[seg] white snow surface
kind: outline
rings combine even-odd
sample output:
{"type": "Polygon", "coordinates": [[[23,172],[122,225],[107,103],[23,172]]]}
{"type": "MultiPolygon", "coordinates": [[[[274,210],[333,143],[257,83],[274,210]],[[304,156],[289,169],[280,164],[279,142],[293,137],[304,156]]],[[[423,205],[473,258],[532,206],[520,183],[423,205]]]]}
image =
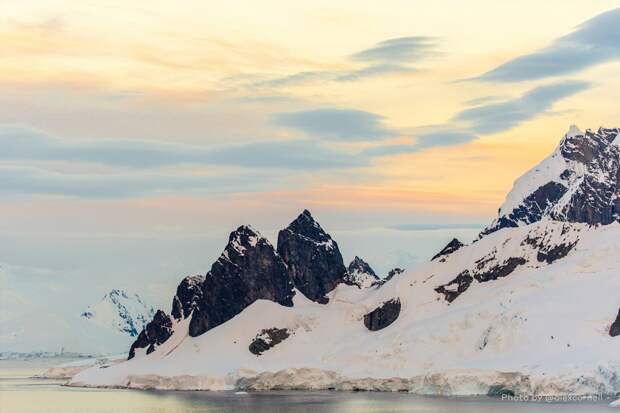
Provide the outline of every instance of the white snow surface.
{"type": "Polygon", "coordinates": [[[607,332],[619,309],[620,224],[593,227],[544,219],[534,224],[499,230],[449,255],[444,262],[434,261],[395,277],[380,288],[361,289],[342,284],[329,294],[329,304],[316,304],[297,292],[291,308],[260,299],[229,321],[197,337],[188,336],[188,319],[176,323],[172,337],[149,355],[140,354],[132,360],[104,368],[96,366],[78,373],[70,382],[76,386],[152,388],[166,389],[255,390],[285,388],[324,389],[406,390],[424,394],[486,394],[493,385],[507,386],[518,394],[546,395],[614,393],[620,391],[620,373],[619,338],[611,338],[607,332]],[[506,277],[482,283],[474,280],[469,288],[450,304],[434,288],[448,283],[465,270],[473,271],[501,264],[511,257],[522,257],[527,261],[506,277]],[[373,332],[365,329],[363,316],[391,298],[399,298],[402,306],[398,319],[383,330],[373,332]],[[260,331],[274,327],[288,329],[292,335],[259,356],[252,354],[247,347],[260,331]],[[548,264],[537,260],[537,249],[526,241],[535,237],[546,248],[578,242],[567,256],[548,264]]]}

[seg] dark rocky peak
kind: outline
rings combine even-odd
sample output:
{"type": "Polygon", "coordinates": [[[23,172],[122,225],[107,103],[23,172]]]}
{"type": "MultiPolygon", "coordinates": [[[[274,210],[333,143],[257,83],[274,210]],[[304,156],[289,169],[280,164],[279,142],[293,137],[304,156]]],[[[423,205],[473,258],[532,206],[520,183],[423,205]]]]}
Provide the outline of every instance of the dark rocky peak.
{"type": "Polygon", "coordinates": [[[579,162],[585,164],[589,163],[599,157],[614,140],[618,134],[619,129],[613,129],[599,128],[596,133],[589,129],[584,133],[580,131],[577,127],[573,125],[560,143],[560,152],[565,159],[579,162]]]}
{"type": "Polygon", "coordinates": [[[325,295],[346,279],[347,272],[337,244],[321,227],[308,210],[304,210],[289,226],[279,232],[277,250],[288,267],[288,273],[296,288],[311,300],[321,303],[327,303],[328,299],[325,295]]]}
{"type": "Polygon", "coordinates": [[[199,306],[202,300],[202,294],[203,284],[206,276],[200,275],[191,276],[185,277],[177,287],[176,294],[173,299],[171,315],[177,319],[187,318],[191,314],[193,310],[199,306]]]}
{"type": "Polygon", "coordinates": [[[286,264],[267,240],[249,226],[241,226],[230,235],[228,244],[222,254],[212,266],[210,271],[202,283],[202,290],[200,299],[194,307],[189,328],[190,335],[195,337],[231,319],[257,300],[262,299],[270,300],[286,306],[293,306],[294,288],[289,276],[286,264]]]}
{"type": "Polygon", "coordinates": [[[368,274],[378,279],[378,277],[374,271],[366,261],[356,255],[355,258],[351,262],[348,267],[348,273],[352,273],[356,272],[368,274]]]}
{"type": "Polygon", "coordinates": [[[324,243],[327,245],[331,244],[333,241],[330,235],[325,232],[320,225],[306,208],[285,230],[287,230],[293,233],[307,238],[318,243],[324,243]]]}
{"type": "Polygon", "coordinates": [[[446,257],[459,249],[465,245],[456,238],[453,238],[441,251],[431,258],[431,261],[441,257],[446,257]]]}
{"type": "Polygon", "coordinates": [[[230,234],[228,243],[219,259],[235,262],[242,261],[248,249],[255,249],[259,243],[263,246],[272,246],[267,239],[263,237],[249,225],[242,225],[230,234]]]}
{"type": "Polygon", "coordinates": [[[147,348],[146,354],[149,354],[155,350],[157,346],[158,346],[165,342],[173,333],[173,327],[172,318],[163,311],[159,309],[155,314],[152,321],[147,324],[130,348],[128,359],[132,359],[135,355],[136,349],[143,348],[147,348]]]}
{"type": "Polygon", "coordinates": [[[376,285],[381,281],[369,264],[356,255],[347,268],[347,275],[344,283],[351,285],[355,285],[360,288],[367,288],[376,285]]]}

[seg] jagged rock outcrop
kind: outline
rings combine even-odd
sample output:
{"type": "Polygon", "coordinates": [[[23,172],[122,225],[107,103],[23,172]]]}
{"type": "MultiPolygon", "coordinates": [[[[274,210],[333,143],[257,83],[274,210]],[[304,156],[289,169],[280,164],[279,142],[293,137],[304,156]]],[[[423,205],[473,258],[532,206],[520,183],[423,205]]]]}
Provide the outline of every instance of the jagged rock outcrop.
{"type": "Polygon", "coordinates": [[[287,265],[289,275],[296,288],[311,300],[324,304],[328,302],[327,293],[331,291],[340,283],[345,281],[347,273],[342,257],[337,244],[321,227],[314,219],[308,210],[304,210],[288,227],[280,231],[278,237],[277,251],[287,265]]]}
{"type": "Polygon", "coordinates": [[[193,312],[189,328],[189,334],[194,337],[199,335],[229,320],[258,299],[265,299],[273,301],[285,306],[293,306],[292,299],[294,295],[293,285],[289,277],[287,266],[267,239],[263,237],[249,226],[242,226],[230,234],[229,241],[223,253],[213,265],[205,280],[202,284],[202,299],[193,312]]]}
{"type": "Polygon", "coordinates": [[[400,313],[401,307],[400,299],[394,298],[383,303],[383,304],[364,316],[364,324],[369,331],[377,331],[385,328],[393,323],[398,317],[400,313]]]}
{"type": "Polygon", "coordinates": [[[437,292],[444,295],[445,300],[450,303],[463,293],[469,288],[472,283],[474,279],[468,270],[466,270],[457,275],[453,280],[446,284],[438,286],[435,290],[437,292]]]}
{"type": "Polygon", "coordinates": [[[277,328],[273,327],[275,328],[264,329],[260,332],[250,344],[248,350],[253,354],[258,356],[262,354],[280,343],[289,337],[291,333],[288,329],[284,328],[277,328]]]}
{"type": "Polygon", "coordinates": [[[380,284],[380,278],[376,274],[369,264],[356,255],[347,268],[347,274],[344,282],[350,285],[355,285],[359,288],[367,288],[380,284]]]}
{"type": "Polygon", "coordinates": [[[146,326],[138,336],[136,340],[132,345],[129,352],[128,359],[135,357],[135,350],[141,348],[147,348],[146,354],[149,354],[154,351],[157,346],[165,342],[173,333],[172,326],[173,326],[171,317],[161,310],[158,310],[155,314],[153,320],[146,325],[146,326]]]}
{"type": "Polygon", "coordinates": [[[187,318],[191,314],[193,310],[199,307],[203,297],[203,285],[206,277],[200,275],[191,276],[185,277],[178,286],[175,297],[173,299],[171,315],[177,319],[187,318]]]}
{"type": "Polygon", "coordinates": [[[399,275],[405,272],[405,269],[404,269],[397,267],[389,271],[387,276],[382,280],[383,282],[384,283],[388,281],[394,277],[394,276],[399,275]]]}
{"type": "Polygon", "coordinates": [[[609,335],[612,337],[615,337],[620,335],[620,309],[617,316],[615,320],[612,324],[609,331],[609,335]]]}
{"type": "Polygon", "coordinates": [[[441,257],[445,257],[451,254],[459,249],[465,245],[456,238],[453,238],[441,251],[431,258],[431,261],[441,257]]]}
{"type": "Polygon", "coordinates": [[[544,216],[560,221],[586,223],[592,225],[606,225],[620,220],[620,142],[617,137],[620,129],[612,129],[600,128],[595,132],[591,130],[584,132],[573,126],[564,137],[554,153],[516,181],[513,189],[500,209],[498,218],[480,234],[482,236],[506,227],[514,227],[540,221],[544,216]]]}

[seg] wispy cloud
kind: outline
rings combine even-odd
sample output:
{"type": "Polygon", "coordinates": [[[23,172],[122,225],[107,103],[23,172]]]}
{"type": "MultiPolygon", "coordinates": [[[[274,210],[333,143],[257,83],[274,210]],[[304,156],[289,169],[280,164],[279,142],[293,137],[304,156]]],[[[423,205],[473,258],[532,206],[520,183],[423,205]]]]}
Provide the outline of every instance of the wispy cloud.
{"type": "Polygon", "coordinates": [[[575,31],[556,40],[548,46],[535,52],[514,58],[474,79],[485,81],[514,82],[537,79],[567,74],[574,73],[599,64],[620,59],[620,7],[600,14],[578,26],[575,31]]]}
{"type": "Polygon", "coordinates": [[[346,58],[351,62],[363,65],[347,70],[313,70],[299,72],[254,83],[255,86],[264,87],[281,87],[317,81],[333,81],[340,82],[355,81],[365,78],[393,74],[417,72],[417,69],[412,64],[437,54],[438,40],[432,37],[412,36],[385,40],[369,48],[353,54],[346,58]]]}
{"type": "Polygon", "coordinates": [[[581,81],[565,81],[537,87],[516,98],[499,101],[494,100],[477,106],[465,109],[455,114],[448,122],[428,128],[420,132],[414,133],[415,141],[410,144],[378,145],[365,150],[364,154],[368,156],[383,156],[414,152],[434,147],[459,145],[475,140],[480,136],[506,131],[544,114],[548,114],[550,110],[557,101],[588,89],[592,84],[581,81]]]}
{"type": "Polygon", "coordinates": [[[374,113],[353,109],[323,108],[319,109],[295,112],[281,113],[274,116],[274,121],[279,125],[299,130],[308,135],[315,136],[321,139],[339,141],[363,141],[383,139],[395,136],[397,132],[385,126],[382,117],[374,113]]]}
{"type": "Polygon", "coordinates": [[[390,64],[395,63],[414,62],[436,53],[437,41],[435,38],[423,36],[410,36],[385,40],[372,47],[356,53],[351,56],[352,60],[363,62],[384,63],[390,64]]]}
{"type": "Polygon", "coordinates": [[[251,191],[265,189],[268,184],[274,184],[273,178],[269,180],[259,174],[239,174],[224,176],[175,175],[158,173],[119,173],[113,174],[61,173],[37,168],[25,167],[0,166],[0,193],[5,194],[38,195],[57,195],[90,198],[121,198],[159,192],[175,192],[181,190],[195,190],[209,193],[218,192],[251,191]]]}
{"type": "Polygon", "coordinates": [[[489,134],[508,130],[526,121],[545,113],[552,107],[554,103],[562,99],[588,89],[591,85],[587,82],[579,81],[566,81],[537,87],[514,99],[491,103],[463,110],[454,116],[450,123],[464,123],[470,131],[480,134],[489,134]]]}
{"type": "MultiPolygon", "coordinates": [[[[367,162],[351,154],[329,148],[314,141],[306,139],[290,141],[263,141],[251,143],[205,147],[136,140],[115,140],[87,142],[65,141],[31,129],[16,127],[0,127],[0,161],[64,161],[74,163],[87,163],[135,169],[151,169],[174,165],[190,164],[203,165],[227,165],[245,168],[286,169],[298,170],[309,169],[334,169],[366,166],[367,162]]],[[[368,134],[374,130],[368,127],[360,130],[368,134]]],[[[381,129],[375,129],[376,134],[381,129]]]]}
{"type": "Polygon", "coordinates": [[[210,153],[209,158],[212,164],[230,165],[248,168],[261,168],[301,170],[339,169],[365,167],[369,164],[367,159],[348,153],[331,149],[309,140],[298,140],[294,141],[276,141],[252,143],[223,147],[210,153]]]}
{"type": "Polygon", "coordinates": [[[41,161],[58,160],[92,163],[135,168],[148,168],[187,163],[206,163],[206,150],[202,148],[180,145],[172,145],[150,141],[130,140],[100,140],[88,142],[65,141],[28,128],[5,126],[0,128],[0,160],[37,160],[41,161]]]}

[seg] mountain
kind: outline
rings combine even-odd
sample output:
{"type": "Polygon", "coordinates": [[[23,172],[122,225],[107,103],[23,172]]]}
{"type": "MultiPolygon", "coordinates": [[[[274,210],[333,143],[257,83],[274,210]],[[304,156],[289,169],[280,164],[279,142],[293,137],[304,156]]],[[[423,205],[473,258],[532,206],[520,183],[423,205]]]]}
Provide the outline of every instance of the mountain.
{"type": "MultiPolygon", "coordinates": [[[[11,352],[25,354],[30,353],[50,356],[50,354],[61,355],[69,353],[88,355],[118,354],[127,350],[138,334],[154,316],[154,310],[136,294],[131,294],[119,289],[113,289],[83,312],[77,312],[70,306],[66,309],[54,309],[24,306],[20,309],[21,313],[0,323],[0,348],[4,352],[11,352]]],[[[45,296],[34,294],[28,299],[37,300],[46,300],[45,296]]]]}
{"type": "Polygon", "coordinates": [[[146,305],[138,294],[129,294],[123,290],[113,289],[109,293],[105,294],[101,301],[89,307],[81,315],[82,319],[106,328],[134,337],[138,335],[145,327],[148,322],[153,318],[155,311],[153,308],[146,305]]]}
{"type": "Polygon", "coordinates": [[[409,391],[422,394],[465,395],[477,394],[500,395],[616,394],[620,391],[619,318],[620,226],[618,222],[618,164],[620,160],[618,129],[601,129],[582,133],[572,127],[551,156],[517,180],[496,218],[472,243],[451,242],[432,260],[407,272],[396,271],[380,288],[360,288],[349,281],[337,245],[306,210],[280,234],[275,253],[257,232],[233,233],[221,262],[222,270],[205,276],[180,285],[172,308],[184,317],[161,317],[143,332],[154,344],[128,361],[105,369],[93,368],[74,376],[71,385],[172,389],[319,389],[409,391]],[[195,315],[200,314],[203,331],[191,330],[195,315]],[[206,313],[214,311],[213,326],[206,313]]]}
{"type": "Polygon", "coordinates": [[[482,235],[507,227],[515,227],[540,221],[544,216],[554,220],[595,225],[604,225],[620,221],[620,146],[616,138],[620,130],[600,128],[595,132],[588,130],[584,133],[575,126],[571,126],[553,153],[517,180],[503,205],[499,209],[498,218],[483,231],[482,235]]]}
{"type": "Polygon", "coordinates": [[[380,278],[376,274],[369,264],[356,255],[347,268],[347,274],[345,278],[345,282],[351,285],[355,285],[361,288],[368,288],[380,284],[380,278]]]}

